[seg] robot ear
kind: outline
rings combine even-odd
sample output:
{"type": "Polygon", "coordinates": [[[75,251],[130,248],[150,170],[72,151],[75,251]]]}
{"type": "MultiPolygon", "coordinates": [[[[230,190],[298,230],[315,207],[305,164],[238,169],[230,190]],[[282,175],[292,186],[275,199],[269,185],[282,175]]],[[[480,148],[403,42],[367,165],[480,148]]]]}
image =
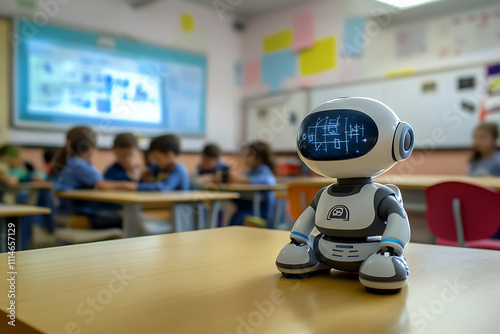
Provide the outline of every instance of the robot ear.
{"type": "Polygon", "coordinates": [[[414,132],[412,128],[408,123],[404,122],[400,122],[397,127],[395,133],[393,141],[393,148],[392,153],[394,161],[401,161],[407,159],[411,154],[413,150],[415,141],[414,132]]]}

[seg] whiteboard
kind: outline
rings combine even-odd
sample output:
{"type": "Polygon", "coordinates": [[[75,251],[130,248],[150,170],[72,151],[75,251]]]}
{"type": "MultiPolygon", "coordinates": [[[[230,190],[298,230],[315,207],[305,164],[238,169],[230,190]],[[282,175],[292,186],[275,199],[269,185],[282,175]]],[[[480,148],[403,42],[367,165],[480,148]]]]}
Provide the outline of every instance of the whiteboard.
{"type": "Polygon", "coordinates": [[[296,137],[300,123],[305,116],[309,111],[308,92],[303,90],[298,90],[277,95],[249,100],[245,104],[245,122],[246,126],[245,133],[245,141],[250,142],[256,140],[262,140],[270,143],[276,152],[287,152],[296,150],[296,137]]]}
{"type": "Polygon", "coordinates": [[[479,103],[486,93],[485,84],[486,72],[483,66],[472,68],[400,78],[386,81],[383,86],[383,101],[395,111],[401,119],[411,124],[415,132],[416,148],[426,149],[445,148],[464,148],[472,146],[472,131],[479,121],[479,103]],[[460,78],[474,78],[475,88],[459,89],[458,82],[460,78]],[[422,86],[429,83],[436,83],[435,92],[422,93],[422,86]],[[468,107],[464,109],[463,104],[464,102],[468,107]]]}
{"type": "Polygon", "coordinates": [[[479,105],[486,92],[486,72],[483,65],[473,67],[390,79],[386,78],[377,81],[346,85],[341,85],[317,88],[311,91],[310,104],[311,109],[325,101],[344,96],[360,96],[374,98],[386,104],[395,111],[402,121],[410,123],[414,129],[416,140],[415,148],[426,149],[459,148],[472,147],[472,132],[479,120],[479,105]],[[475,85],[473,88],[459,89],[458,82],[460,78],[474,78],[475,85]],[[430,85],[435,89],[428,91],[423,88],[430,85]],[[466,108],[462,104],[466,104],[466,108]]]}

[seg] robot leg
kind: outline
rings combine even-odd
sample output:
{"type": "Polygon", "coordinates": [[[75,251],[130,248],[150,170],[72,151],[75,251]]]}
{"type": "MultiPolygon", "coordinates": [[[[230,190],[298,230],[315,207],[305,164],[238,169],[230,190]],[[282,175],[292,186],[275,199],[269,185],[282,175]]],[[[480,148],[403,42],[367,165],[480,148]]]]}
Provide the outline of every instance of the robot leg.
{"type": "Polygon", "coordinates": [[[276,266],[285,278],[304,278],[323,273],[329,272],[331,268],[317,260],[314,254],[314,251],[310,245],[306,243],[298,244],[291,242],[283,247],[278,256],[276,262],[276,266]]]}
{"type": "Polygon", "coordinates": [[[359,279],[362,285],[366,287],[368,291],[376,293],[394,293],[399,292],[406,282],[409,272],[407,264],[404,256],[393,253],[379,251],[369,256],[362,264],[359,271],[359,279]]]}

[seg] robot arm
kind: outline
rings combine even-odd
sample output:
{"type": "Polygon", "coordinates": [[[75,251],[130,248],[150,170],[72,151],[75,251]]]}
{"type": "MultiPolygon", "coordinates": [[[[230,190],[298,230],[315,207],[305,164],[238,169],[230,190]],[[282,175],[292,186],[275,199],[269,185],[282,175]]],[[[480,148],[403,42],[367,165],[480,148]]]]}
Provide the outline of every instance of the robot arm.
{"type": "Polygon", "coordinates": [[[398,256],[402,254],[410,239],[410,228],[407,216],[403,206],[396,198],[394,195],[389,195],[383,199],[378,208],[379,217],[386,220],[387,224],[380,244],[380,250],[384,252],[395,252],[398,256]]]}
{"type": "Polygon", "coordinates": [[[295,223],[290,234],[290,237],[294,243],[300,244],[301,243],[308,243],[311,234],[315,227],[315,217],[317,204],[322,193],[326,187],[319,190],[311,202],[310,206],[302,213],[295,223]]]}

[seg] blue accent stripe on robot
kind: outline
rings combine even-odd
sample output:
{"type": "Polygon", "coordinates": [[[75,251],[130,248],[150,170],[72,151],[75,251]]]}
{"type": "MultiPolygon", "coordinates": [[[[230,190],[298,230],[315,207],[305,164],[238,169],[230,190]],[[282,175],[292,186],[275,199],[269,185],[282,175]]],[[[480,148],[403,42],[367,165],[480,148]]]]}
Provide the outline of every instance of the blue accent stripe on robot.
{"type": "Polygon", "coordinates": [[[386,238],[381,240],[381,243],[386,242],[393,242],[399,244],[404,250],[404,246],[399,240],[391,238],[386,238]]]}
{"type": "Polygon", "coordinates": [[[306,239],[308,242],[309,240],[309,238],[305,235],[301,233],[294,231],[291,232],[292,235],[296,235],[306,239]]]}

